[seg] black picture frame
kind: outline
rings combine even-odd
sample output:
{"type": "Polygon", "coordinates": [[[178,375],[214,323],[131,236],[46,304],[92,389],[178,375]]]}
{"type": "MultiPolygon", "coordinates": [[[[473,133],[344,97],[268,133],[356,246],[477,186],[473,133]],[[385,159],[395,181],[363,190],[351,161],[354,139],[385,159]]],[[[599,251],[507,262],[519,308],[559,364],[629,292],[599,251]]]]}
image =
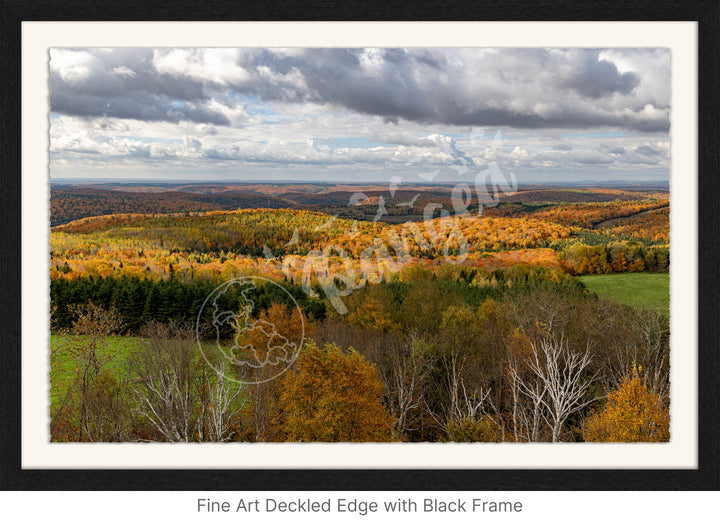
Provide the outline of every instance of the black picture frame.
{"type": "Polygon", "coordinates": [[[186,0],[159,3],[83,1],[2,1],[0,14],[1,68],[0,145],[3,151],[0,160],[2,246],[0,253],[3,300],[0,304],[2,331],[0,351],[0,490],[449,490],[720,490],[719,338],[720,334],[718,243],[720,239],[718,210],[720,167],[718,163],[720,116],[718,111],[720,6],[715,0],[696,0],[682,4],[670,0],[633,2],[606,1],[582,3],[573,1],[411,2],[366,1],[358,3],[337,0],[311,3],[304,1],[245,3],[226,1],[197,2],[186,0]],[[21,241],[21,25],[23,21],[228,21],[233,20],[258,21],[436,21],[698,21],[699,120],[698,171],[699,242],[698,269],[699,282],[698,468],[693,470],[655,469],[588,470],[414,470],[326,470],[28,470],[21,467],[21,286],[22,264],[19,260],[21,241]]]}

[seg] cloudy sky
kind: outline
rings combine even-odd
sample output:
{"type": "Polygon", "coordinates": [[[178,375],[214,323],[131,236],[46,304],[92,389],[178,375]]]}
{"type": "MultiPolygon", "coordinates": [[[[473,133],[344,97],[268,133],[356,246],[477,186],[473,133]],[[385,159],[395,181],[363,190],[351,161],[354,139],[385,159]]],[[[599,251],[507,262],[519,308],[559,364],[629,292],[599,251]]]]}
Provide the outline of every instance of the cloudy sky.
{"type": "Polygon", "coordinates": [[[82,177],[147,179],[386,181],[393,177],[411,181],[464,181],[494,162],[505,172],[515,174],[519,182],[597,180],[666,180],[669,176],[670,54],[667,49],[522,49],[518,48],[304,49],[293,48],[187,49],[114,48],[62,49],[50,50],[50,161],[52,178],[82,177]]]}

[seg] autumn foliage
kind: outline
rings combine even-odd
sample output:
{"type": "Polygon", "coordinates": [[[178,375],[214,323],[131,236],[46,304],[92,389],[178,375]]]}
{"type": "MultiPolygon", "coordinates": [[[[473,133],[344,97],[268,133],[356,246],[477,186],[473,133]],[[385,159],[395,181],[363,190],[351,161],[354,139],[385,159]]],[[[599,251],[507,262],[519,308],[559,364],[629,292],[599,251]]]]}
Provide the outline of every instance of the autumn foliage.
{"type": "Polygon", "coordinates": [[[287,373],[283,379],[281,402],[284,415],[284,429],[287,441],[310,442],[322,441],[359,442],[386,441],[391,440],[392,421],[381,401],[383,387],[373,366],[359,353],[352,349],[345,352],[336,346],[329,344],[323,349],[310,341],[300,353],[295,370],[287,373]]]}
{"type": "Polygon", "coordinates": [[[583,431],[583,439],[590,442],[665,442],[670,440],[669,422],[670,423],[669,409],[663,404],[660,396],[649,389],[642,379],[639,371],[635,369],[632,374],[626,377],[617,390],[609,393],[607,405],[601,411],[591,415],[586,421],[583,431]]]}
{"type": "Polygon", "coordinates": [[[522,189],[511,199],[481,209],[473,202],[455,215],[449,193],[434,189],[406,208],[399,201],[414,199],[415,189],[399,191],[393,201],[380,202],[382,190],[357,187],[313,190],[310,202],[304,185],[257,187],[258,193],[226,193],[211,185],[195,190],[209,194],[53,190],[50,266],[51,326],[57,341],[51,354],[51,432],[53,441],[415,441],[669,441],[669,325],[666,311],[651,317],[640,308],[597,298],[576,275],[668,271],[670,262],[668,193],[604,189],[522,189]],[[265,278],[254,288],[229,287],[216,306],[235,322],[218,327],[207,300],[221,283],[243,276],[265,278]],[[111,349],[109,343],[127,338],[133,353],[111,349]],[[370,221],[383,202],[388,218],[370,221]],[[346,204],[361,189],[367,198],[355,205],[346,204]],[[642,363],[646,369],[623,376],[634,363],[642,363]],[[254,209],[232,210],[239,199],[254,209]],[[237,385],[229,377],[253,382],[237,385]],[[431,219],[422,213],[431,204],[431,219]]]}

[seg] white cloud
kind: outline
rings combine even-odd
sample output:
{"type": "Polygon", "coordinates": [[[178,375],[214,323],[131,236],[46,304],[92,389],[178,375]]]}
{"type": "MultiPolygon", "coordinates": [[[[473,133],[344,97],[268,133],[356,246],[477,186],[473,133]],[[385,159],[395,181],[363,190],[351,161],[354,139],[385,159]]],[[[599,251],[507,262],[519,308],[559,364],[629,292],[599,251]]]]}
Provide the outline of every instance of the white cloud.
{"type": "Polygon", "coordinates": [[[202,81],[209,81],[225,86],[230,84],[241,85],[251,79],[249,72],[237,64],[241,50],[229,48],[219,48],[215,49],[162,49],[153,51],[152,64],[158,73],[166,73],[180,78],[185,76],[202,81]]]}
{"type": "Polygon", "coordinates": [[[95,72],[100,72],[102,69],[100,61],[94,55],[87,51],[82,51],[58,49],[53,49],[50,53],[50,68],[51,74],[56,74],[64,81],[73,86],[77,86],[88,79],[95,72]]]}
{"type": "Polygon", "coordinates": [[[134,78],[136,77],[136,73],[131,69],[125,66],[118,66],[114,68],[113,68],[111,72],[113,75],[129,77],[134,78]]]}

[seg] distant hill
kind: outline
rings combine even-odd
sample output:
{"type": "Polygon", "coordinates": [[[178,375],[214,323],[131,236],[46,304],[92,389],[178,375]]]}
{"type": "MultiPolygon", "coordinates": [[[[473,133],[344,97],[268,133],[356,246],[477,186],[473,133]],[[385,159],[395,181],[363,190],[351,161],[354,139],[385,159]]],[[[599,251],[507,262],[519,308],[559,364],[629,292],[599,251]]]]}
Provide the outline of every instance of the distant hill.
{"type": "Polygon", "coordinates": [[[500,201],[530,203],[582,203],[609,202],[617,200],[624,201],[641,200],[649,198],[658,198],[665,197],[666,193],[662,192],[645,191],[641,192],[618,189],[584,188],[586,189],[543,189],[519,190],[514,194],[502,197],[500,201]]]}
{"type": "Polygon", "coordinates": [[[230,191],[211,194],[204,194],[174,191],[158,192],[143,192],[121,191],[90,188],[57,188],[51,190],[50,210],[51,226],[61,225],[71,221],[91,216],[127,213],[149,214],[154,213],[190,212],[266,208],[270,209],[295,208],[296,204],[286,199],[259,193],[230,191]]]}
{"type": "MultiPolygon", "coordinates": [[[[443,207],[448,210],[455,210],[458,197],[467,210],[477,211],[479,206],[475,189],[466,187],[471,194],[453,197],[454,185],[419,186],[413,185],[392,190],[375,184],[362,185],[332,184],[225,184],[214,183],[178,185],[174,188],[165,188],[152,184],[127,184],[115,187],[101,186],[61,186],[51,188],[51,225],[56,226],[87,217],[115,214],[135,213],[140,214],[221,211],[244,209],[292,209],[316,211],[345,218],[393,223],[422,219],[428,205],[433,209],[443,207]]],[[[626,188],[525,188],[498,197],[501,202],[530,204],[595,203],[621,201],[636,201],[667,198],[667,192],[659,190],[630,190],[626,188]]]]}

